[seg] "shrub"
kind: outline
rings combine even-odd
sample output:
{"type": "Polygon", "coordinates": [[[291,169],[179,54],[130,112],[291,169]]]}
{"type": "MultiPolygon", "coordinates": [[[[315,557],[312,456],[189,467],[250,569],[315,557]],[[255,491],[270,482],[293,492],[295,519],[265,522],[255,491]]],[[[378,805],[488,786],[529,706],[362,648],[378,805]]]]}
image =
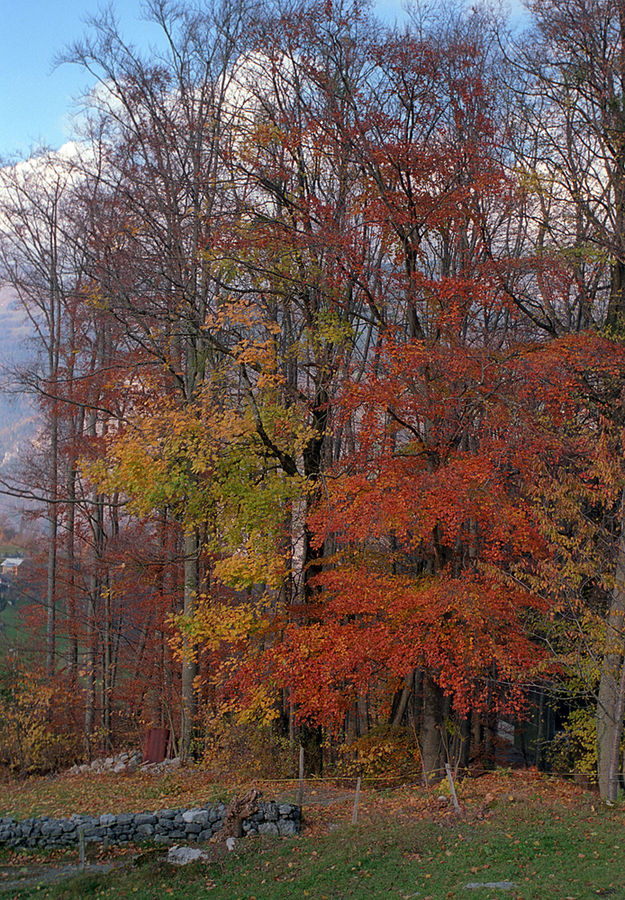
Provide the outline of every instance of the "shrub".
{"type": "Polygon", "coordinates": [[[565,721],[563,730],[556,735],[548,752],[548,761],[554,771],[562,773],[571,773],[592,774],[596,773],[597,767],[596,724],[595,711],[588,708],[581,708],[571,711],[565,721]]]}
{"type": "Polygon", "coordinates": [[[372,776],[385,775],[391,777],[414,775],[415,771],[420,771],[420,755],[418,746],[413,736],[405,729],[384,725],[370,730],[367,734],[341,746],[338,770],[343,774],[372,776]]]}
{"type": "Polygon", "coordinates": [[[2,724],[0,731],[0,764],[15,774],[23,775],[53,771],[74,761],[79,751],[79,739],[66,729],[58,730],[58,723],[52,722],[54,712],[64,707],[59,686],[49,683],[37,673],[16,661],[12,661],[0,670],[0,720],[2,724]]]}
{"type": "Polygon", "coordinates": [[[262,777],[266,779],[291,777],[294,771],[296,750],[292,747],[288,739],[277,734],[275,726],[269,725],[258,725],[248,722],[241,722],[227,715],[206,715],[204,726],[204,737],[197,743],[195,755],[201,759],[202,765],[211,771],[217,776],[226,775],[230,777],[234,774],[245,779],[262,777]]]}

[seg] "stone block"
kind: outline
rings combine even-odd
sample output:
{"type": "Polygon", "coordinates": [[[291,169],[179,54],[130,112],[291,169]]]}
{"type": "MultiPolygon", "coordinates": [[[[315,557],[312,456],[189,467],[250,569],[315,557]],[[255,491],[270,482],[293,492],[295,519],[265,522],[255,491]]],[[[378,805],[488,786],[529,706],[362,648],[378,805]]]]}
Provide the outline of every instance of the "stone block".
{"type": "Polygon", "coordinates": [[[264,804],[264,816],[266,821],[278,821],[278,808],[276,803],[271,801],[264,804]]]}
{"type": "Polygon", "coordinates": [[[154,835],[154,842],[158,844],[165,845],[172,845],[172,840],[169,836],[161,834],[154,835]]]}
{"type": "Polygon", "coordinates": [[[184,822],[188,824],[193,823],[206,824],[208,821],[208,810],[201,808],[193,808],[182,813],[182,818],[184,822]]]}
{"type": "Polygon", "coordinates": [[[152,814],[145,813],[143,814],[136,814],[134,817],[134,821],[136,826],[147,825],[145,824],[153,825],[157,822],[156,817],[152,814]]]}

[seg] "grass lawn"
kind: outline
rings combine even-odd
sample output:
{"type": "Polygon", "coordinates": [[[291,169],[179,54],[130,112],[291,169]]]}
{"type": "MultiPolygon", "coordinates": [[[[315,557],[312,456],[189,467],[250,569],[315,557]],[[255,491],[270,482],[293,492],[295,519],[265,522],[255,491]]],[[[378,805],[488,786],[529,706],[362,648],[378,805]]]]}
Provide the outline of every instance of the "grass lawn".
{"type": "MultiPolygon", "coordinates": [[[[130,854],[111,850],[107,856],[119,866],[112,871],[91,873],[47,885],[42,881],[20,889],[18,871],[76,862],[76,853],[49,855],[6,852],[0,863],[0,891],[3,896],[66,898],[210,898],[214,900],[285,900],[295,898],[367,900],[371,898],[528,898],[625,898],[625,806],[602,807],[596,796],[572,784],[530,773],[493,773],[478,779],[467,779],[458,787],[463,812],[457,817],[447,804],[438,801],[438,791],[428,792],[414,785],[390,791],[364,790],[357,826],[350,825],[351,796],[328,785],[309,786],[305,833],[295,839],[251,838],[240,841],[233,854],[220,855],[216,846],[208,845],[213,860],[179,869],[168,865],[161,849],[147,850],[132,858],[130,854]],[[513,882],[512,888],[467,888],[468,883],[487,885],[494,882],[513,882]]],[[[265,796],[279,796],[278,785],[265,785],[265,796]]],[[[163,785],[170,799],[173,785],[163,785]]]]}
{"type": "Polygon", "coordinates": [[[20,611],[23,605],[23,601],[21,597],[14,594],[12,603],[8,603],[0,612],[0,654],[4,655],[8,651],[15,648],[20,649],[25,638],[24,626],[21,617],[20,611]]]}

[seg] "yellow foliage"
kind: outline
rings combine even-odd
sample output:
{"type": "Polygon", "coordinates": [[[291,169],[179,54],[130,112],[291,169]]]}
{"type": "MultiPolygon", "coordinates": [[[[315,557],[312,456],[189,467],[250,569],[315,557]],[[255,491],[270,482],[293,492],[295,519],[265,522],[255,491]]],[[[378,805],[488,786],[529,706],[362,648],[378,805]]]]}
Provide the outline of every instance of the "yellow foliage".
{"type": "MultiPolygon", "coordinates": [[[[594,709],[582,708],[570,712],[565,722],[563,730],[557,734],[549,749],[549,757],[551,765],[555,771],[566,773],[574,772],[595,775],[597,770],[597,752],[596,715],[594,709]]],[[[621,746],[621,753],[623,750],[624,740],[621,746]]]]}
{"type": "Polygon", "coordinates": [[[3,765],[22,775],[37,772],[44,772],[58,767],[59,763],[72,759],[75,749],[72,737],[57,732],[51,723],[54,706],[59,703],[59,698],[53,687],[29,669],[15,665],[10,669],[2,671],[2,685],[0,689],[0,759],[3,765]]]}
{"type": "Polygon", "coordinates": [[[421,767],[419,749],[414,739],[406,729],[383,726],[370,730],[367,734],[341,746],[338,770],[349,775],[361,774],[371,776],[377,775],[396,776],[412,774],[421,767]]]}
{"type": "Polygon", "coordinates": [[[234,772],[242,780],[257,777],[268,778],[283,778],[292,776],[294,761],[294,751],[288,740],[278,736],[270,725],[254,720],[242,722],[237,718],[231,704],[223,704],[218,710],[205,710],[203,726],[204,736],[200,748],[203,768],[212,772],[218,777],[225,777],[231,780],[234,772]]]}
{"type": "Polygon", "coordinates": [[[237,589],[242,589],[258,584],[263,584],[270,589],[279,589],[284,582],[288,571],[288,559],[286,555],[277,552],[270,548],[269,552],[264,552],[258,537],[254,536],[246,541],[245,546],[235,551],[231,557],[217,561],[214,566],[214,575],[225,584],[237,589]]]}
{"type": "Polygon", "coordinates": [[[245,707],[240,706],[236,713],[236,720],[240,725],[248,724],[262,726],[267,726],[279,718],[280,713],[277,706],[275,689],[262,683],[255,686],[251,695],[250,701],[245,707]]]}
{"type": "Polygon", "coordinates": [[[175,619],[176,624],[188,633],[194,642],[201,643],[206,649],[215,650],[223,643],[236,643],[242,640],[246,640],[257,627],[260,604],[242,603],[236,605],[226,602],[215,601],[203,594],[198,599],[196,609],[190,620],[180,616],[175,619]]]}

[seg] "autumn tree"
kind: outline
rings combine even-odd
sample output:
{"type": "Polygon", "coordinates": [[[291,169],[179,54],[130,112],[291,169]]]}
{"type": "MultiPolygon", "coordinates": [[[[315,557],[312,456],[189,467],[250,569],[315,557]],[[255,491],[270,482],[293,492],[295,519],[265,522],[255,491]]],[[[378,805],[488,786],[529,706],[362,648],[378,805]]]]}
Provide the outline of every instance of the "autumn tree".
{"type": "MultiPolygon", "coordinates": [[[[623,308],[623,220],[624,200],[623,160],[624,134],[622,109],[624,10],[621,0],[572,0],[562,4],[532,3],[534,26],[527,43],[512,50],[518,81],[518,120],[524,123],[525,135],[519,142],[518,166],[522,172],[531,225],[527,232],[527,246],[535,248],[536,264],[532,290],[553,335],[606,325],[612,334],[619,334],[623,308]]],[[[608,564],[615,575],[614,585],[605,592],[606,645],[597,701],[597,725],[600,787],[603,798],[614,800],[617,791],[618,751],[623,718],[621,682],[622,660],[622,599],[620,565],[621,520],[605,507],[605,522],[613,522],[613,560],[608,564]]],[[[607,414],[616,424],[620,415],[617,402],[607,414]]]]}
{"type": "MultiPolygon", "coordinates": [[[[123,325],[127,342],[168,376],[163,388],[184,413],[191,409],[220,351],[219,341],[204,324],[222,289],[202,254],[230,211],[230,200],[222,185],[220,159],[232,111],[226,100],[232,61],[244,48],[246,13],[243,6],[225,2],[194,10],[156,0],[149,7],[150,18],[159,26],[163,49],[159,57],[150,58],[125,43],[111,14],[91,22],[91,33],[68,51],[66,58],[87,70],[100,85],[90,98],[94,164],[88,171],[98,184],[96,201],[105,204],[109,213],[100,220],[93,235],[89,273],[110,316],[123,325]]],[[[199,588],[201,545],[196,525],[184,527],[184,612],[191,615],[199,588]]],[[[189,750],[195,706],[193,682],[196,670],[191,646],[184,649],[181,745],[185,754],[189,750]]]]}
{"type": "MultiPolygon", "coordinates": [[[[314,4],[273,20],[263,39],[263,52],[239,78],[251,97],[244,127],[248,142],[234,147],[233,172],[245,174],[247,222],[225,248],[234,270],[233,290],[250,295],[275,323],[283,403],[301,407],[312,436],[301,461],[265,443],[288,475],[299,472],[311,483],[323,483],[325,473],[344,456],[354,465],[362,421],[356,408],[341,416],[345,383],[375,376],[385,341],[422,341],[433,361],[450,346],[458,357],[483,344],[499,349],[506,340],[506,325],[515,319],[514,304],[497,286],[491,247],[484,247],[484,234],[497,210],[500,223],[513,202],[513,192],[495,152],[497,131],[492,116],[492,88],[485,80],[475,45],[461,32],[444,46],[420,35],[378,34],[359,7],[328,9],[314,4]],[[290,359],[290,347],[298,348],[298,364],[290,359]]],[[[322,580],[316,560],[337,542],[329,532],[329,543],[313,542],[310,530],[305,556],[306,589],[301,596],[305,608],[286,626],[285,635],[322,633],[324,620],[315,598],[322,580]]],[[[344,708],[306,700],[305,664],[297,684],[286,676],[284,683],[298,700],[301,717],[320,722],[344,708]]],[[[438,746],[442,697],[431,667],[426,666],[428,742],[438,746]]],[[[365,729],[367,668],[363,663],[351,700],[360,704],[365,729]]],[[[262,422],[252,380],[246,379],[261,438],[262,422]]],[[[324,680],[312,677],[309,690],[324,680]]],[[[323,505],[325,494],[319,491],[315,500],[323,505]]],[[[284,671],[293,674],[294,666],[285,662],[284,671]]],[[[431,427],[424,411],[424,431],[431,427]]]]}
{"type": "Polygon", "coordinates": [[[523,680],[550,656],[536,648],[552,626],[565,634],[564,595],[597,622],[606,610],[607,632],[599,701],[601,790],[612,792],[622,715],[622,624],[618,447],[620,430],[620,219],[619,4],[575,1],[535,9],[541,54],[506,60],[486,12],[418,14],[402,32],[380,26],[362,2],[245,5],[226,1],[195,8],[153,0],[148,10],[159,31],[160,49],[149,57],[125,42],[110,12],[92,21],[88,35],[65,54],[98,82],[86,101],[83,148],[48,203],[48,183],[30,192],[31,169],[6,170],[14,202],[4,257],[53,350],[41,385],[55,445],[48,475],[48,519],[67,533],[62,554],[56,532],[50,546],[48,602],[52,636],[59,579],[64,578],[74,621],[70,644],[74,672],[81,644],[86,661],[86,733],[95,732],[98,702],[105,735],[113,734],[114,696],[128,698],[162,724],[182,689],[181,750],[189,755],[199,692],[248,720],[275,721],[320,745],[320,728],[361,736],[375,717],[395,727],[412,715],[426,772],[437,771],[450,718],[470,748],[494,732],[498,713],[522,709],[523,680]],[[174,628],[178,630],[181,673],[171,655],[174,628]],[[617,572],[590,578],[591,561],[617,572]],[[38,241],[41,273],[27,252],[38,241]]]}

